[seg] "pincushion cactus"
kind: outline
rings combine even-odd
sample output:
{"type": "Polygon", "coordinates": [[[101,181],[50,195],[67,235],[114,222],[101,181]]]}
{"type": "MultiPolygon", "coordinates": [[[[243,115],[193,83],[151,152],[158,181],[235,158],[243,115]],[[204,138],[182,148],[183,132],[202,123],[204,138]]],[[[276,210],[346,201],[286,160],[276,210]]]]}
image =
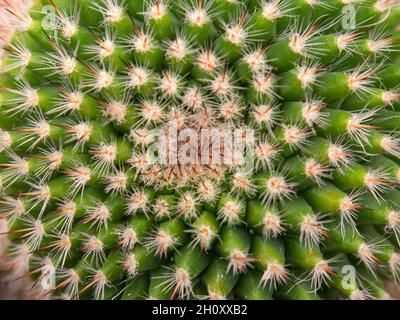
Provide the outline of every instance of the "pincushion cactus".
{"type": "Polygon", "coordinates": [[[400,65],[398,50],[400,7],[397,0],[265,0],[181,0],[34,0],[29,15],[15,2],[4,1],[10,14],[9,25],[17,30],[11,42],[4,43],[5,55],[0,68],[0,218],[7,220],[10,244],[2,258],[9,267],[32,279],[42,298],[91,299],[278,299],[387,298],[384,282],[400,278],[400,139],[399,135],[400,65]],[[202,132],[209,132],[206,146],[202,142],[202,132]],[[214,155],[224,155],[223,161],[214,161],[214,155]],[[234,139],[221,139],[233,131],[234,139]]]}

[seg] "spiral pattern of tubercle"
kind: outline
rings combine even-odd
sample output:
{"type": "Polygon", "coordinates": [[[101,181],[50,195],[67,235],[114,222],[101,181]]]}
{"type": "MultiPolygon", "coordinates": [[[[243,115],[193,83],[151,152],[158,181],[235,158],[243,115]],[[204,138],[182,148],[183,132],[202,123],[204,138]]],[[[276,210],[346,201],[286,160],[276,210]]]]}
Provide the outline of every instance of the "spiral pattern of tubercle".
{"type": "Polygon", "coordinates": [[[400,62],[399,58],[400,6],[397,0],[178,0],[34,0],[29,15],[18,2],[4,1],[9,21],[4,27],[17,30],[11,42],[1,38],[5,53],[0,65],[0,219],[7,221],[10,244],[1,259],[8,269],[33,279],[35,291],[41,298],[90,299],[388,299],[384,282],[400,280],[400,62]],[[197,133],[206,128],[231,131],[240,130],[242,139],[254,134],[253,157],[250,168],[233,156],[229,164],[169,163],[152,162],[149,155],[155,139],[154,130],[166,130],[172,122],[178,133],[188,128],[197,133]]]}

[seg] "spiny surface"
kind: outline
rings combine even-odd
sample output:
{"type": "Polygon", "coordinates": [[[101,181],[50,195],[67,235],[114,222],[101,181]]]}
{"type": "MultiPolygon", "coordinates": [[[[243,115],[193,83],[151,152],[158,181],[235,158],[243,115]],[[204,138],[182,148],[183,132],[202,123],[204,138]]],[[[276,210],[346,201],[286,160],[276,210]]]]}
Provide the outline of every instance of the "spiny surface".
{"type": "Polygon", "coordinates": [[[40,297],[95,299],[333,299],[388,299],[384,281],[399,280],[400,272],[400,136],[400,62],[398,53],[400,6],[397,0],[271,0],[196,0],[168,1],[162,0],[35,0],[28,15],[20,5],[6,1],[2,14],[10,17],[4,27],[17,31],[10,43],[1,37],[6,53],[0,68],[0,218],[8,221],[10,245],[2,258],[8,267],[34,279],[34,288],[40,297]],[[168,142],[164,158],[154,150],[160,134],[168,142]],[[250,146],[250,153],[230,152],[237,144],[250,146]],[[238,140],[223,140],[224,134],[236,132],[238,140]],[[205,146],[200,135],[208,128],[210,135],[205,146]],[[212,160],[215,154],[225,156],[220,162],[212,160]],[[341,281],[350,274],[354,281],[341,281]]]}

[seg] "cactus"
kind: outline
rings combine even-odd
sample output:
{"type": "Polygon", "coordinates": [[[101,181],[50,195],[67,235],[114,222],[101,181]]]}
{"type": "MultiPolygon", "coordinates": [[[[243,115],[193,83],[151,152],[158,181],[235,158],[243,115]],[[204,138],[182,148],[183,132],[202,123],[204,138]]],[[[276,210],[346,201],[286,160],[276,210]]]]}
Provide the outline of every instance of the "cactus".
{"type": "MultiPolygon", "coordinates": [[[[2,259],[7,266],[34,280],[34,287],[42,298],[96,299],[388,299],[384,281],[400,280],[400,139],[399,132],[400,84],[399,35],[400,8],[398,1],[384,0],[93,0],[34,0],[29,15],[17,4],[6,2],[10,26],[16,30],[11,42],[1,38],[5,51],[0,67],[0,219],[7,220],[9,244],[2,259]],[[192,163],[179,160],[162,162],[152,154],[158,134],[168,131],[171,125],[179,134],[189,128],[195,135],[211,127],[219,132],[240,131],[239,143],[252,145],[251,160],[233,152],[227,162],[213,163],[199,161],[209,155],[209,146],[200,149],[192,163]],[[354,281],[345,282],[348,270],[354,270],[354,281]]],[[[186,141],[177,139],[175,148],[189,152],[186,141]]],[[[218,153],[229,149],[229,142],[225,141],[218,153]]]]}

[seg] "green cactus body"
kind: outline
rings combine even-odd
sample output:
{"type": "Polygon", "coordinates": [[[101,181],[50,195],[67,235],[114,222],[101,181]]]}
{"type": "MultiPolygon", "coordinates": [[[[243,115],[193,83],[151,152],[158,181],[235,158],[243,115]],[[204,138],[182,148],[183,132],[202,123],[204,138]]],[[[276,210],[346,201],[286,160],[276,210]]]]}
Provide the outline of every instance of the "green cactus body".
{"type": "Polygon", "coordinates": [[[74,299],[295,299],[300,300],[389,298],[384,281],[400,279],[400,106],[399,5],[396,1],[218,0],[34,0],[28,15],[18,4],[5,4],[15,34],[4,46],[4,55],[0,64],[0,219],[7,221],[9,245],[6,249],[6,265],[17,266],[36,281],[34,286],[43,297],[74,299]],[[351,27],[342,23],[350,4],[355,9],[351,27]],[[228,151],[244,145],[252,148],[250,153],[228,151]],[[355,280],[345,285],[349,270],[355,270],[355,280]],[[43,7],[54,9],[51,25],[43,7]],[[211,132],[205,146],[201,144],[204,131],[211,132]],[[218,162],[206,162],[216,154],[224,157],[218,162]],[[236,140],[224,139],[230,131],[236,140]],[[163,155],[160,140],[169,153],[163,155]],[[53,285],[41,287],[45,280],[53,285]]]}

